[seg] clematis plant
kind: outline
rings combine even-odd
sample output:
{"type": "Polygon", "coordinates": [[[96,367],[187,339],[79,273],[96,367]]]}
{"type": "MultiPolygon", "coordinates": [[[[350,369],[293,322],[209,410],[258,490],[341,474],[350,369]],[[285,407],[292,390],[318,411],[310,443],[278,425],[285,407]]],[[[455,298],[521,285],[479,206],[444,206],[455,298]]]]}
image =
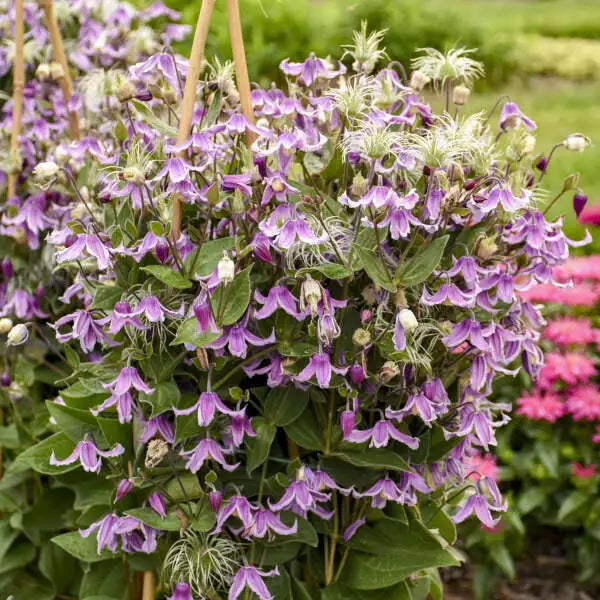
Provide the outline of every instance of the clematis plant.
{"type": "Polygon", "coordinates": [[[474,514],[490,527],[506,507],[492,481],[467,478],[473,455],[496,444],[496,430],[507,422],[510,406],[489,397],[497,375],[540,371],[539,310],[517,293],[551,279],[551,269],[567,260],[571,241],[539,211],[530,121],[512,106],[497,115],[461,115],[471,84],[484,71],[468,50],[428,51],[416,59],[410,80],[385,61],[381,33],[368,34],[365,26],[347,51],[353,66],[310,55],[303,63],[281,62],[287,88],[254,89],[249,99],[254,115],[244,112],[229,63],[208,64],[197,87],[191,127],[179,141],[176,120],[188,73],[188,62],[168,51],[156,53],[119,75],[118,95],[97,98],[105,124],[76,143],[53,146],[44,158],[56,166],[44,186],[61,209],[45,227],[44,247],[53,257],[64,289],[48,317],[66,360],[58,399],[47,403],[55,432],[22,454],[15,463],[65,479],[80,495],[83,484],[92,490],[77,510],[77,528],[53,538],[58,546],[86,561],[105,560],[131,584],[135,570],[157,575],[161,590],[175,598],[227,598],[360,597],[376,589],[390,594],[441,597],[441,583],[435,568],[459,562],[454,524],[474,514]],[[444,92],[438,112],[417,94],[428,83],[444,92]],[[99,474],[76,472],[78,456],[84,467],[99,474]]]}

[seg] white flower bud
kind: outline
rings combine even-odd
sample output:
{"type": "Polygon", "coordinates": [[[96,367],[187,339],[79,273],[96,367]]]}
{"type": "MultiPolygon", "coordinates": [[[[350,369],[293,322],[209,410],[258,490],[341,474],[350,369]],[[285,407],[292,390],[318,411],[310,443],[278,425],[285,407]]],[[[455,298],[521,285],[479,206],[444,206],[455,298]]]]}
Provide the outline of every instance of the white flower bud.
{"type": "Polygon", "coordinates": [[[532,135],[528,134],[524,136],[522,144],[522,150],[523,154],[531,154],[535,150],[536,142],[536,138],[532,135]]]}
{"type": "Polygon", "coordinates": [[[127,81],[123,81],[119,87],[117,91],[117,97],[121,102],[125,102],[129,100],[134,96],[136,92],[136,88],[131,82],[127,81]]]}
{"type": "Polygon", "coordinates": [[[29,332],[27,326],[23,324],[18,324],[13,326],[8,333],[7,340],[7,345],[18,345],[22,344],[27,341],[29,336],[29,332]]]}
{"type": "Polygon", "coordinates": [[[64,75],[64,71],[62,65],[59,63],[54,61],[49,64],[50,77],[54,80],[60,80],[64,75]]]}
{"type": "Polygon", "coordinates": [[[135,185],[142,185],[145,181],[144,175],[141,170],[136,167],[126,167],[122,172],[122,178],[126,181],[135,185]]]}
{"type": "Polygon", "coordinates": [[[395,376],[399,374],[399,369],[395,362],[391,361],[386,361],[382,366],[379,373],[381,380],[386,383],[392,380],[395,376]]]}
{"type": "Polygon", "coordinates": [[[321,299],[325,300],[323,289],[320,283],[309,276],[307,276],[306,280],[302,283],[300,295],[300,307],[303,312],[307,306],[310,307],[311,314],[314,318],[318,311],[318,304],[321,299]]]}
{"type": "Polygon", "coordinates": [[[410,79],[410,87],[416,91],[420,91],[430,82],[430,78],[421,71],[417,70],[412,73],[410,79]]]}
{"type": "Polygon", "coordinates": [[[50,67],[49,65],[45,63],[41,63],[37,68],[35,73],[37,80],[38,78],[40,81],[44,81],[50,78],[50,67]]]}
{"type": "Polygon", "coordinates": [[[455,105],[460,106],[464,105],[468,101],[471,91],[468,87],[461,85],[457,85],[453,90],[452,100],[455,105]]]}
{"type": "Polygon", "coordinates": [[[235,264],[233,260],[224,252],[223,258],[219,262],[217,268],[218,279],[222,283],[227,284],[233,281],[235,273],[235,264]]]}
{"type": "Polygon", "coordinates": [[[491,237],[483,236],[478,241],[475,246],[475,250],[476,254],[480,259],[484,260],[488,260],[498,251],[498,247],[495,242],[495,238],[491,237]]]}
{"type": "Polygon", "coordinates": [[[40,180],[49,180],[53,178],[57,175],[59,171],[59,167],[55,162],[51,161],[45,161],[37,164],[33,171],[35,177],[40,180]]]}
{"type": "Polygon", "coordinates": [[[585,136],[579,133],[575,133],[567,136],[563,143],[567,150],[575,152],[583,152],[589,143],[589,139],[585,136]]]}
{"type": "Polygon", "coordinates": [[[0,334],[5,334],[9,332],[12,328],[13,326],[13,322],[10,318],[6,317],[0,319],[0,334]]]}
{"type": "Polygon", "coordinates": [[[404,308],[399,311],[398,316],[399,322],[402,327],[407,331],[413,330],[417,328],[419,324],[412,310],[404,308]]]}
{"type": "Polygon", "coordinates": [[[369,344],[371,340],[371,335],[369,331],[360,327],[359,329],[356,329],[352,337],[353,343],[358,346],[363,347],[369,344]]]}
{"type": "Polygon", "coordinates": [[[88,214],[85,206],[82,202],[78,202],[70,211],[70,215],[72,219],[81,219],[88,214]]]}

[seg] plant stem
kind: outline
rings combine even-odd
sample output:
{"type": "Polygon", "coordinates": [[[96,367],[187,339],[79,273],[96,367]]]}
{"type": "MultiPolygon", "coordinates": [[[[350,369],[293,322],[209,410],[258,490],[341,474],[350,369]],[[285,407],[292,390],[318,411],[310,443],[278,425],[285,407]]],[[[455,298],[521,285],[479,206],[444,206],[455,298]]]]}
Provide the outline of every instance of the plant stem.
{"type": "MultiPolygon", "coordinates": [[[[187,140],[190,134],[195,103],[197,86],[203,63],[205,46],[210,22],[216,0],[202,0],[201,7],[194,36],[181,108],[177,144],[181,144],[187,140]]],[[[171,237],[175,242],[179,237],[181,229],[181,219],[182,213],[181,198],[177,195],[174,199],[171,237]]],[[[185,155],[184,151],[179,155],[185,155]]]]}
{"type": "MultiPolygon", "coordinates": [[[[254,124],[255,122],[251,98],[251,92],[243,39],[240,14],[238,0],[227,0],[227,8],[230,39],[238,89],[243,113],[250,123],[254,124]]],[[[245,135],[246,144],[250,147],[256,136],[252,131],[246,130],[245,135]]]]}
{"type": "Polygon", "coordinates": [[[145,571],[143,574],[143,583],[142,600],[154,600],[155,596],[155,577],[153,571],[145,571]]]}
{"type": "Polygon", "coordinates": [[[25,75],[24,62],[24,4],[23,0],[15,0],[15,53],[13,69],[13,92],[12,123],[11,140],[9,158],[11,167],[8,179],[8,185],[7,198],[9,199],[15,195],[18,172],[17,165],[18,162],[19,138],[21,130],[21,123],[23,104],[23,96],[25,75]]]}
{"type": "MultiPolygon", "coordinates": [[[[52,0],[42,0],[45,24],[49,34],[52,48],[53,60],[61,65],[63,73],[60,81],[63,92],[64,99],[67,107],[73,93],[73,87],[70,75],[63,44],[57,20],[53,9],[52,0]]],[[[73,140],[80,140],[80,135],[79,122],[76,113],[68,111],[70,134],[73,140]]]]}
{"type": "Polygon", "coordinates": [[[565,192],[564,188],[563,190],[557,194],[543,212],[544,217],[558,200],[565,192]]]}

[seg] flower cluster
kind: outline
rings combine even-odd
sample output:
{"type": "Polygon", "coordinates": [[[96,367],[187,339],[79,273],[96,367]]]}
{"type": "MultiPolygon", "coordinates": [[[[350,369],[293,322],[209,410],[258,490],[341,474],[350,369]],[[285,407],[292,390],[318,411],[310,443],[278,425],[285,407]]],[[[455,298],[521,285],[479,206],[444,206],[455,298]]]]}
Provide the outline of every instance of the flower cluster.
{"type": "MultiPolygon", "coordinates": [[[[77,81],[87,99],[69,108],[84,117],[81,140],[50,139],[23,156],[32,171],[6,205],[3,234],[27,243],[51,265],[56,296],[42,305],[43,293],[24,290],[5,274],[4,315],[18,315],[26,332],[11,343],[49,345],[60,355],[59,397],[47,403],[53,435],[22,454],[16,462],[53,475],[71,472],[71,485],[103,486],[77,520],[81,533],[70,532],[64,549],[88,548],[95,535],[94,553],[156,554],[159,543],[169,548],[162,571],[176,598],[239,597],[246,587],[265,600],[288,589],[327,588],[327,595],[395,586],[437,585],[430,568],[456,563],[453,526],[473,514],[491,528],[506,507],[492,476],[471,477],[474,456],[496,444],[496,430],[507,422],[510,405],[490,398],[493,382],[500,374],[539,374],[541,312],[520,294],[551,280],[552,269],[566,262],[572,242],[562,232],[561,221],[548,222],[537,205],[534,124],[511,102],[499,114],[462,116],[471,83],[483,69],[464,49],[442,54],[429,50],[416,60],[410,80],[383,60],[382,35],[361,30],[348,50],[353,66],[310,55],[303,63],[281,62],[287,88],[253,89],[251,99],[256,120],[242,110],[230,63],[209,65],[199,83],[191,132],[177,144],[177,114],[188,69],[187,61],[164,49],[119,72],[121,56],[100,57],[102,87],[85,75],[77,81]],[[438,114],[418,94],[429,83],[445,92],[446,104],[438,114]],[[421,560],[412,572],[399,559],[418,538],[421,560]]],[[[47,107],[42,121],[55,124],[65,107],[47,107]]],[[[36,87],[31,92],[33,106],[46,96],[36,87]]],[[[18,362],[6,360],[7,377],[18,362]]],[[[109,18],[106,39],[114,39],[109,18]]],[[[29,138],[36,129],[26,120],[29,138]]]]}

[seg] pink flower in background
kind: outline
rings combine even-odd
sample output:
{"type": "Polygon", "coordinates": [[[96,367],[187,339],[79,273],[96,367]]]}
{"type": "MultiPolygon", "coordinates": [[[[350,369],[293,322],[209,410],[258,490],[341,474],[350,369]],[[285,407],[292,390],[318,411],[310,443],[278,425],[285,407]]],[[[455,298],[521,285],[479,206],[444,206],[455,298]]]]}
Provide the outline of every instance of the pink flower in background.
{"type": "Polygon", "coordinates": [[[574,385],[587,381],[597,373],[596,369],[594,365],[594,361],[586,355],[581,353],[570,352],[563,354],[555,352],[545,355],[545,364],[540,373],[538,385],[543,389],[550,390],[556,381],[562,381],[570,385],[574,385]]]}
{"type": "Polygon", "coordinates": [[[527,290],[520,292],[520,297],[531,302],[536,302],[560,304],[570,306],[594,306],[600,299],[600,286],[588,282],[580,283],[568,288],[560,287],[550,283],[537,285],[527,290]]]}
{"type": "Polygon", "coordinates": [[[575,257],[570,259],[563,265],[558,266],[553,269],[553,276],[557,281],[566,282],[572,279],[576,281],[591,280],[600,280],[600,255],[590,255],[592,256],[575,257]]]}
{"type": "Polygon", "coordinates": [[[583,210],[579,216],[579,221],[581,224],[585,224],[600,225],[600,201],[583,210]]]}
{"type": "Polygon", "coordinates": [[[588,318],[561,317],[549,323],[543,333],[543,337],[553,342],[558,345],[589,344],[597,341],[597,336],[588,318]]]}
{"type": "Polygon", "coordinates": [[[470,472],[467,477],[476,482],[482,477],[486,477],[497,481],[499,476],[499,469],[497,465],[496,460],[490,453],[482,454],[477,451],[465,464],[465,468],[467,472],[470,472]]]}
{"type": "Polygon", "coordinates": [[[572,468],[572,474],[576,477],[582,479],[588,479],[596,477],[597,466],[596,464],[592,464],[585,466],[578,462],[573,462],[571,466],[572,468]]]}
{"type": "Polygon", "coordinates": [[[564,415],[565,409],[564,404],[559,395],[552,393],[543,393],[539,391],[535,391],[531,393],[524,393],[517,401],[518,407],[517,414],[522,415],[534,420],[545,420],[550,422],[554,422],[564,415]]]}
{"type": "Polygon", "coordinates": [[[567,392],[566,403],[566,409],[572,416],[575,421],[583,420],[600,420],[600,389],[592,384],[590,384],[572,389],[567,392]]]}

